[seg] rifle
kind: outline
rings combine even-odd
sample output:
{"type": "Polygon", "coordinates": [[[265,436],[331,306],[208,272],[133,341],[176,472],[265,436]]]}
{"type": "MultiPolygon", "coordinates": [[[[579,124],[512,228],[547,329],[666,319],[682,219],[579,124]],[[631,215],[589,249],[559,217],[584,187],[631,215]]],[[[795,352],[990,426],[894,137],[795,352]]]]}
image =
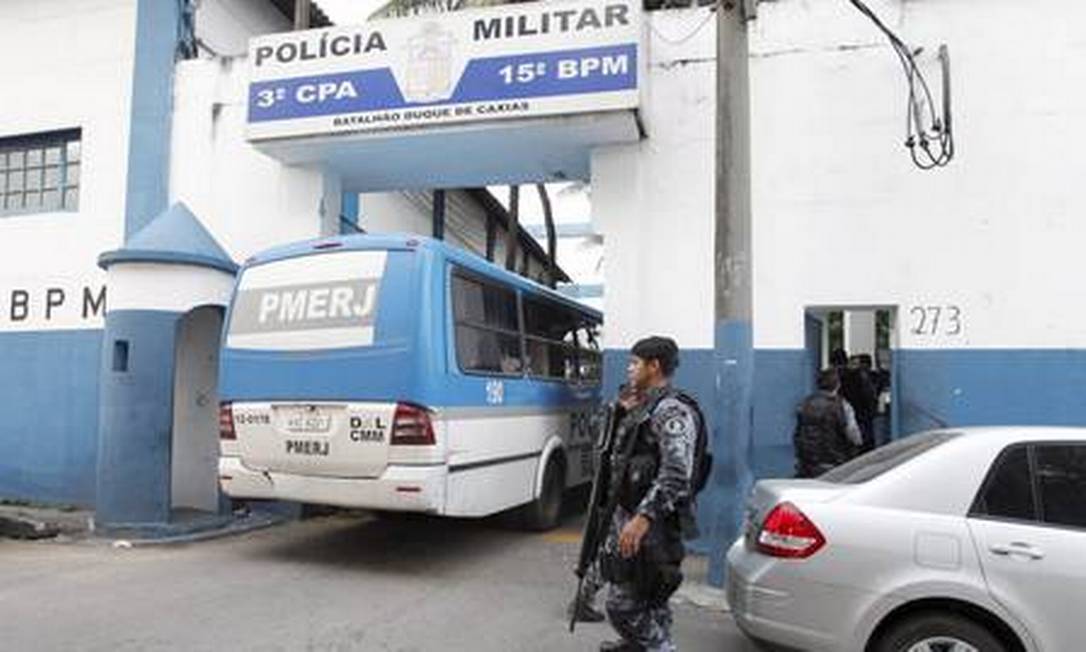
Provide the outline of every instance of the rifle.
{"type": "Polygon", "coordinates": [[[569,630],[574,633],[576,620],[582,605],[582,593],[585,577],[590,567],[597,557],[603,541],[607,534],[614,512],[617,507],[617,495],[611,495],[612,474],[611,461],[616,443],[615,431],[620,420],[625,414],[625,409],[616,402],[608,404],[605,417],[596,448],[598,454],[597,465],[591,491],[587,515],[577,565],[574,571],[578,581],[569,630]]]}

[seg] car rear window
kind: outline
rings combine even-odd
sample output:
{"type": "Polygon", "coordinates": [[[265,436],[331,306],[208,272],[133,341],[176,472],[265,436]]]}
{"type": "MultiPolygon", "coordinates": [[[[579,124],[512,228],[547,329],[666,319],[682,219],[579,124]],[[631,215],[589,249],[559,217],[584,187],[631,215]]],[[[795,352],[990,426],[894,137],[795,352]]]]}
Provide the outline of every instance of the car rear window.
{"type": "Polygon", "coordinates": [[[859,484],[875,478],[959,436],[960,432],[934,431],[909,436],[867,453],[831,470],[818,478],[822,481],[840,484],[859,484]]]}

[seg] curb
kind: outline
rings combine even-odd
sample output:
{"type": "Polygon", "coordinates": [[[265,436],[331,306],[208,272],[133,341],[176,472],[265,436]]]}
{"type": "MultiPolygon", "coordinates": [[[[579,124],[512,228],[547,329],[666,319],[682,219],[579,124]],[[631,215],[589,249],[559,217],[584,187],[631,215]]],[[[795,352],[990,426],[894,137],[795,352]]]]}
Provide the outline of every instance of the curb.
{"type": "Polygon", "coordinates": [[[731,611],[725,590],[711,586],[707,584],[697,583],[687,584],[683,583],[672,598],[673,602],[692,605],[699,608],[726,613],[731,611]]]}
{"type": "Polygon", "coordinates": [[[0,515],[0,538],[8,538],[24,540],[35,540],[55,537],[60,533],[60,529],[57,525],[37,520],[0,515]]]}
{"type": "Polygon", "coordinates": [[[180,545],[205,541],[239,535],[286,523],[289,519],[278,515],[262,514],[258,516],[251,515],[222,527],[193,531],[193,532],[150,538],[114,538],[107,536],[101,537],[106,540],[112,540],[113,548],[129,548],[180,545]]]}

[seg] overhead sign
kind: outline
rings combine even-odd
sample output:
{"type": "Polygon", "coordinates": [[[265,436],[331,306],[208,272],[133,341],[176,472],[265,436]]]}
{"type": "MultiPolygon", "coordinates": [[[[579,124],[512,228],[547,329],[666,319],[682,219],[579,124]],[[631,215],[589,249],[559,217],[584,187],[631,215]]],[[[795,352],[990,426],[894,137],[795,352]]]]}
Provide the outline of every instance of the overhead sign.
{"type": "Polygon", "coordinates": [[[433,125],[636,108],[638,101],[638,71],[641,5],[627,0],[527,3],[402,19],[374,21],[360,25],[273,35],[252,39],[249,50],[248,137],[252,140],[433,125]]]}

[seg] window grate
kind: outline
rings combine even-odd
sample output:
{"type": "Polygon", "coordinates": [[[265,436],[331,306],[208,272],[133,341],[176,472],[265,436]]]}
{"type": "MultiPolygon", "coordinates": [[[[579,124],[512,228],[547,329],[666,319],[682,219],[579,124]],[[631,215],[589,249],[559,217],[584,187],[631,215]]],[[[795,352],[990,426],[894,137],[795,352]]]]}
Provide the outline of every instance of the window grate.
{"type": "Polygon", "coordinates": [[[78,211],[82,164],[81,147],[81,130],[76,129],[0,138],[0,216],[9,216],[58,211],[78,211]]]}

